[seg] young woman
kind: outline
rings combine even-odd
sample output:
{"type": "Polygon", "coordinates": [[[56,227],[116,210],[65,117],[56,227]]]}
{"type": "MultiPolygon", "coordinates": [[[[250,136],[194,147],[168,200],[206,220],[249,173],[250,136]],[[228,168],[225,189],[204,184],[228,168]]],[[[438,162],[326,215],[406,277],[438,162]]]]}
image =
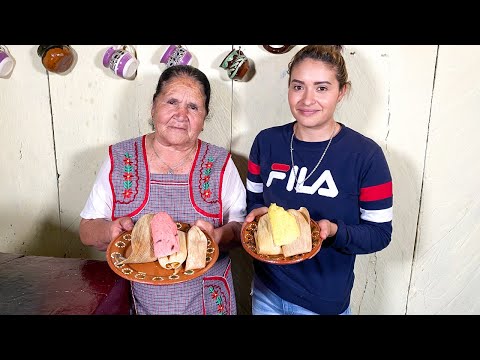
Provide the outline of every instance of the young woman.
{"type": "Polygon", "coordinates": [[[289,65],[288,100],[291,112],[296,121],[261,131],[254,140],[249,157],[247,184],[247,222],[253,221],[255,216],[265,214],[270,204],[274,203],[287,209],[307,208],[312,218],[319,223],[322,248],[314,258],[290,265],[277,265],[254,260],[255,275],[252,287],[252,314],[350,314],[350,296],[354,281],[354,262],[357,254],[367,254],[382,250],[391,242],[393,193],[391,176],[387,162],[380,146],[370,139],[334,120],[334,116],[337,105],[343,98],[351,85],[340,46],[309,45],[301,49],[293,58],[289,65]]]}

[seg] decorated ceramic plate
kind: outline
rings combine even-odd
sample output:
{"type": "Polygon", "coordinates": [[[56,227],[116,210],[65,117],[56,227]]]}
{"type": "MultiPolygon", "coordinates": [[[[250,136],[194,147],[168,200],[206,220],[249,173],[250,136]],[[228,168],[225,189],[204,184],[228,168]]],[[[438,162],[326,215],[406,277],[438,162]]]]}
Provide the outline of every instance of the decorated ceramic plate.
{"type": "MultiPolygon", "coordinates": [[[[207,244],[206,267],[199,269],[185,271],[185,262],[176,270],[169,270],[161,267],[158,261],[143,263],[130,263],[117,265],[123,258],[128,258],[131,252],[131,230],[122,234],[116,239],[109,244],[106,253],[107,261],[111,269],[122,278],[133,281],[155,285],[169,285],[190,280],[200,276],[209,270],[217,260],[219,255],[219,249],[217,243],[206,234],[207,240],[207,244]]],[[[190,228],[189,224],[177,222],[177,227],[179,231],[187,232],[190,228]]]]}
{"type": "Polygon", "coordinates": [[[255,234],[257,230],[259,217],[256,217],[254,221],[246,224],[242,229],[241,240],[243,248],[254,258],[260,261],[280,265],[285,265],[298,263],[305,260],[313,257],[317,254],[321,247],[320,234],[320,229],[317,222],[311,219],[310,220],[310,224],[312,235],[312,251],[287,257],[283,255],[270,255],[258,254],[256,247],[255,234]]]}

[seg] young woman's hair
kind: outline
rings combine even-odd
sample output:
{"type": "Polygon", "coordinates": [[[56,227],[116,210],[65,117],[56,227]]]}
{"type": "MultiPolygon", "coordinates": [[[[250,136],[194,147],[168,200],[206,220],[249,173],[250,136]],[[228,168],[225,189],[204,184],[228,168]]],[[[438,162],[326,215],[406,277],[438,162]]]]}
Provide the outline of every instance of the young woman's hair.
{"type": "Polygon", "coordinates": [[[335,70],[338,83],[341,90],[346,84],[348,88],[352,85],[348,78],[348,74],[345,62],[342,55],[343,45],[307,45],[296,53],[288,65],[288,72],[289,76],[288,85],[291,81],[291,73],[294,67],[306,59],[310,59],[322,62],[331,66],[331,68],[335,70]]]}

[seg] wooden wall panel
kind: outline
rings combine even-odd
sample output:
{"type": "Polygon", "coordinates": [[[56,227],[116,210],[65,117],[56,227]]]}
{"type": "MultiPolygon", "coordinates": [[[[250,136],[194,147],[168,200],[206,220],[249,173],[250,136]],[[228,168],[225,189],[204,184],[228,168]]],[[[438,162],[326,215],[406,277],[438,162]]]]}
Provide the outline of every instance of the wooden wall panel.
{"type": "Polygon", "coordinates": [[[286,54],[272,54],[266,51],[262,45],[234,45],[241,49],[251,62],[253,76],[247,82],[239,81],[233,81],[233,90],[232,119],[233,123],[232,150],[239,160],[238,165],[244,179],[246,178],[248,155],[255,136],[264,128],[282,124],[289,122],[293,119],[288,106],[287,95],[288,80],[287,67],[289,61],[295,52],[299,50],[301,46],[296,46],[286,54]]]}
{"type": "Polygon", "coordinates": [[[480,144],[478,137],[480,130],[479,114],[480,93],[478,85],[480,81],[480,46],[447,46],[442,45],[439,50],[437,70],[432,101],[432,110],[428,137],[423,190],[417,240],[412,278],[408,300],[408,314],[480,314],[479,296],[480,292],[480,208],[479,185],[480,163],[477,158],[480,153],[480,144]]]}
{"type": "Polygon", "coordinates": [[[352,306],[356,314],[406,314],[407,296],[410,279],[424,164],[425,144],[427,133],[437,50],[437,46],[348,46],[346,59],[352,84],[352,92],[341,106],[339,120],[356,130],[375,140],[382,148],[387,158],[393,178],[394,196],[394,213],[392,242],[387,248],[374,254],[358,256],[355,269],[356,279],[352,296],[352,306]]]}
{"type": "Polygon", "coordinates": [[[83,246],[79,241],[78,232],[79,214],[86,201],[101,162],[106,158],[109,144],[138,135],[148,130],[150,93],[154,90],[155,75],[149,72],[147,51],[138,51],[142,66],[136,79],[131,81],[117,77],[102,65],[103,52],[110,46],[72,45],[78,55],[78,60],[73,69],[67,74],[50,74],[51,98],[53,113],[59,177],[59,187],[61,214],[61,230],[68,256],[75,257],[85,257],[104,258],[104,254],[83,246]]]}
{"type": "Polygon", "coordinates": [[[47,75],[36,54],[36,46],[30,45],[7,46],[15,61],[15,66],[9,78],[0,78],[0,141],[1,145],[0,158],[1,169],[0,188],[2,193],[0,203],[0,251],[36,255],[46,255],[63,256],[64,250],[59,238],[58,224],[60,219],[57,198],[57,186],[51,115],[49,101],[49,91],[47,75]]]}
{"type": "MultiPolygon", "coordinates": [[[[286,72],[288,60],[300,47],[296,47],[286,54],[272,54],[266,51],[262,45],[234,45],[236,49],[240,48],[249,59],[251,68],[250,72],[244,81],[233,81],[232,126],[232,151],[243,180],[246,178],[248,157],[250,148],[257,133],[264,128],[288,122],[292,118],[289,109],[286,97],[288,76],[286,72]]],[[[235,251],[233,257],[238,268],[242,270],[236,279],[240,294],[240,304],[245,307],[239,310],[251,312],[251,300],[249,292],[253,275],[253,268],[251,259],[243,248],[235,251]]]]}

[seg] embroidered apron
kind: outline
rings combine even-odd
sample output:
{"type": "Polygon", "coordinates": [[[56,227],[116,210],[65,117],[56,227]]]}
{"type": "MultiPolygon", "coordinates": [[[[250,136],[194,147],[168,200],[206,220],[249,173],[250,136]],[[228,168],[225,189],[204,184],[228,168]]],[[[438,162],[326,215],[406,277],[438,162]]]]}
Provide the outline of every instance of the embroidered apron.
{"type": "MultiPolygon", "coordinates": [[[[162,211],[167,212],[176,221],[193,224],[196,219],[203,219],[218,227],[222,222],[221,182],[226,164],[230,155],[225,149],[200,141],[190,174],[150,174],[146,162],[145,135],[135,139],[127,140],[109,147],[112,166],[110,177],[114,199],[112,219],[130,215],[135,223],[142,215],[162,211]]],[[[227,253],[221,252],[217,261],[211,269],[201,276],[186,282],[169,285],[152,285],[136,282],[131,282],[133,302],[136,314],[182,314],[186,315],[201,314],[207,315],[214,314],[236,315],[236,303],[231,268],[231,260],[227,253]]]]}

